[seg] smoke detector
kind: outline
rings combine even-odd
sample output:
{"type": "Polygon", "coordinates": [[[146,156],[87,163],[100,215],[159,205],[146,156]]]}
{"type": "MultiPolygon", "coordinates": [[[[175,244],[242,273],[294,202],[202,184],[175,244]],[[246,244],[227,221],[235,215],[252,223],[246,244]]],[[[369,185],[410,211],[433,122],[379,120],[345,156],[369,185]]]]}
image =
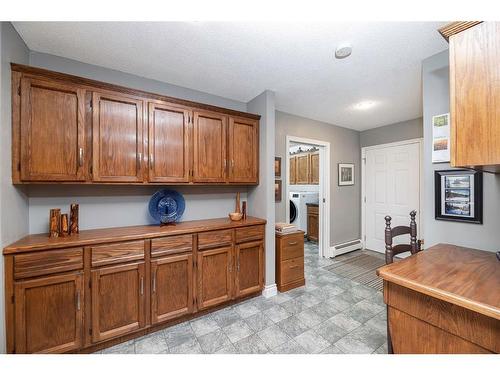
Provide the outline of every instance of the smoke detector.
{"type": "Polygon", "coordinates": [[[335,57],[338,59],[343,59],[351,55],[352,51],[352,47],[350,43],[343,43],[339,45],[338,45],[335,51],[335,57]]]}

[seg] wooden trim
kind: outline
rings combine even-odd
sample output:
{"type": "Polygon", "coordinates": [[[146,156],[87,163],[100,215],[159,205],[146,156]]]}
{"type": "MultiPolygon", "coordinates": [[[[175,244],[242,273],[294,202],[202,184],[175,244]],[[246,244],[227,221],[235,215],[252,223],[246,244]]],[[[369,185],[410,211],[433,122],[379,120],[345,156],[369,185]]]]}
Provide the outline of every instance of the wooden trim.
{"type": "Polygon", "coordinates": [[[484,21],[455,21],[457,22],[452,22],[438,29],[439,32],[446,41],[449,41],[449,38],[454,35],[479,24],[483,22],[484,21]]]}
{"type": "Polygon", "coordinates": [[[21,166],[20,157],[21,153],[20,149],[21,141],[20,110],[21,112],[20,93],[21,72],[12,72],[11,83],[12,96],[11,109],[11,113],[12,145],[11,155],[12,159],[12,183],[17,184],[21,182],[20,170],[21,166]]]}
{"type": "Polygon", "coordinates": [[[216,106],[185,100],[140,90],[98,81],[77,76],[29,66],[15,63],[11,63],[11,70],[19,73],[41,76],[50,79],[60,80],[83,86],[87,86],[86,89],[92,90],[96,88],[118,92],[131,95],[138,96],[148,99],[155,100],[164,101],[184,106],[194,107],[199,109],[227,114],[233,116],[239,116],[259,120],[261,116],[254,114],[223,108],[216,106]]]}
{"type": "Polygon", "coordinates": [[[14,298],[15,300],[14,281],[14,256],[4,256],[5,292],[5,313],[6,325],[5,323],[6,331],[6,345],[7,353],[15,353],[15,305],[14,298]]]}

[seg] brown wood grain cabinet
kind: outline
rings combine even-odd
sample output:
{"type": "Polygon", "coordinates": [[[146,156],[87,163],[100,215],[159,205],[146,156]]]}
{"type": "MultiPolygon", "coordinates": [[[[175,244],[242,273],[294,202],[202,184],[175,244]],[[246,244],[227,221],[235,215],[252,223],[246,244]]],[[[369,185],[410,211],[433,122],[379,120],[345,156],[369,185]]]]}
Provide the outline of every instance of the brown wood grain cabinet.
{"type": "Polygon", "coordinates": [[[307,208],[307,233],[306,235],[309,241],[313,241],[317,242],[319,237],[319,206],[316,204],[306,204],[307,208]]]}
{"type": "Polygon", "coordinates": [[[449,37],[450,83],[451,164],[454,167],[469,167],[497,173],[500,171],[500,95],[500,22],[458,22],[450,27],[444,27],[441,31],[444,36],[449,37]]]}
{"type": "Polygon", "coordinates": [[[299,185],[305,185],[309,184],[309,167],[310,163],[309,159],[311,155],[307,154],[296,155],[296,184],[299,185]]]}
{"type": "Polygon", "coordinates": [[[219,184],[256,185],[259,180],[259,122],[260,116],[164,96],[32,67],[12,63],[12,183],[160,184],[219,184]]]}
{"type": "Polygon", "coordinates": [[[188,319],[235,300],[259,294],[264,286],[264,220],[250,217],[235,223],[226,218],[183,222],[171,227],[143,226],[82,231],[76,236],[49,239],[47,235],[32,235],[4,248],[7,337],[7,352],[12,353],[48,353],[93,351],[174,323],[180,319],[188,319]]]}
{"type": "Polygon", "coordinates": [[[86,176],[84,169],[84,158],[87,157],[85,141],[84,116],[84,90],[74,86],[61,83],[28,77],[20,79],[20,159],[18,169],[20,169],[21,178],[26,181],[43,181],[47,180],[60,181],[80,181],[85,180],[86,176]]]}
{"type": "Polygon", "coordinates": [[[295,185],[296,184],[297,176],[297,161],[296,156],[290,156],[289,162],[290,164],[290,173],[289,180],[291,185],[295,185]]]}
{"type": "Polygon", "coordinates": [[[305,285],[304,268],[304,232],[300,231],[282,234],[278,233],[275,234],[276,256],[276,281],[277,287],[280,292],[283,292],[305,285]]]}
{"type": "Polygon", "coordinates": [[[311,153],[310,156],[309,177],[309,184],[314,185],[318,185],[319,183],[319,153],[315,152],[317,153],[311,153]]]}

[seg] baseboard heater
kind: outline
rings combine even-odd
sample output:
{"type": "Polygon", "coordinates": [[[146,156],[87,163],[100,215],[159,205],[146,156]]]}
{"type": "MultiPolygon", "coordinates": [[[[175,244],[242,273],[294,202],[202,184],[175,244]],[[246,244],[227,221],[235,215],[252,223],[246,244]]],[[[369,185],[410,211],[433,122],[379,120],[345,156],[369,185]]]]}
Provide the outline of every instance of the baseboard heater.
{"type": "Polygon", "coordinates": [[[333,246],[333,255],[334,257],[345,253],[360,249],[362,249],[362,243],[360,239],[356,239],[358,240],[355,240],[339,244],[333,246]]]}

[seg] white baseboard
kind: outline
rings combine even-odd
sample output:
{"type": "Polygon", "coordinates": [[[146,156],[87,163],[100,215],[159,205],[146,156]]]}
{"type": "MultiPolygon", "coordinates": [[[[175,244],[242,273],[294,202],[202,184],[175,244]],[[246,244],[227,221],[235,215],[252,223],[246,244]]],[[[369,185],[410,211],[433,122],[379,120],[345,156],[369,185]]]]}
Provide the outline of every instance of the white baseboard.
{"type": "Polygon", "coordinates": [[[361,240],[359,239],[355,239],[357,240],[354,240],[339,244],[332,246],[331,251],[333,255],[333,257],[349,252],[363,248],[363,244],[361,240]]]}
{"type": "Polygon", "coordinates": [[[276,284],[272,284],[272,285],[265,286],[264,291],[263,289],[262,295],[266,298],[268,298],[277,295],[278,291],[277,290],[277,286],[276,284]]]}

